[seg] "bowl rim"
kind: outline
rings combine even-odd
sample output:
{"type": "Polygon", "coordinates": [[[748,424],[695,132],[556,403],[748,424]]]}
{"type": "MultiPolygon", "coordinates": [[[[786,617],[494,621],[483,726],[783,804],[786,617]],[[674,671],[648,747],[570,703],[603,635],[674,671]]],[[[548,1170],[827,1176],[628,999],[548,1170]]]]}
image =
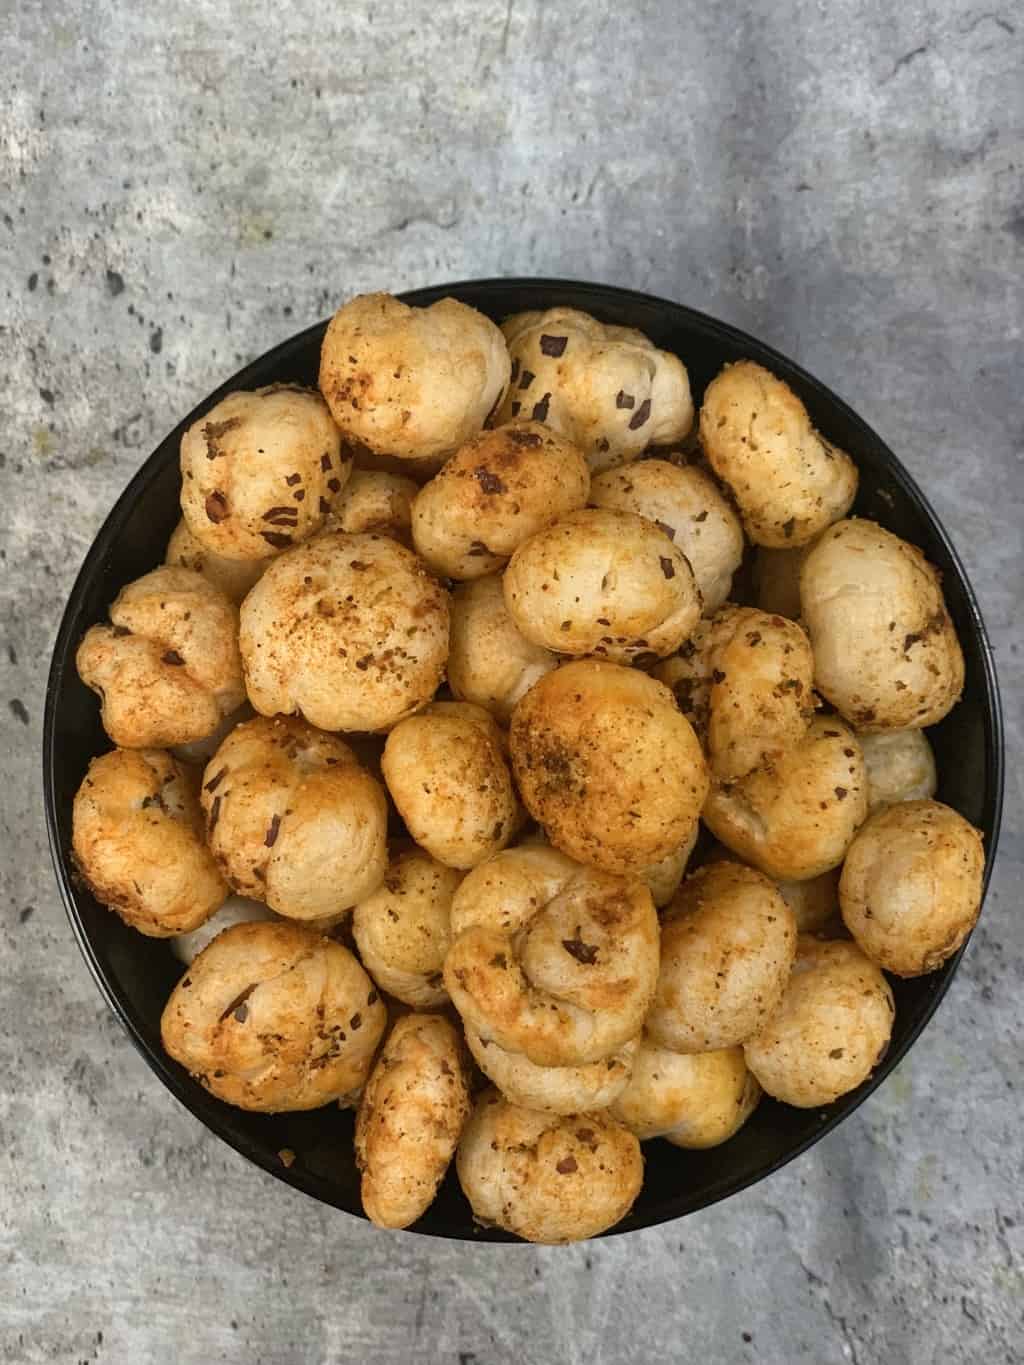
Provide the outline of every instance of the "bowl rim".
{"type": "MultiPolygon", "coordinates": [[[[167,435],[142,462],[111,507],[85,555],[69,593],[54,642],[47,679],[42,738],[43,794],[48,844],[61,898],[78,947],[103,998],[151,1069],[190,1115],[233,1149],[278,1180],[343,1213],[349,1213],[320,1176],[296,1163],[288,1169],[267,1150],[224,1122],[214,1125],[194,1110],[181,1072],[160,1049],[152,1048],[144,1038],[129,1001],[123,998],[102,968],[77,906],[71,861],[62,857],[55,782],[57,699],[61,680],[78,645],[78,607],[89,583],[119,535],[139,492],[163,463],[159,452],[227,393],[246,384],[245,377],[254,366],[286,362],[292,353],[303,350],[330,319],[310,325],[254,358],[207,395],[167,435]]],[[[753,346],[837,410],[883,452],[893,479],[940,543],[957,576],[972,629],[978,641],[984,694],[986,767],[990,775],[985,794],[986,855],[982,891],[982,907],[997,853],[1004,794],[1005,742],[1001,699],[992,648],[974,589],[948,533],[917,482],[879,434],[830,387],[787,356],[743,330],[686,305],[645,292],[566,278],[509,276],[461,280],[405,291],[395,296],[405,303],[423,307],[442,298],[498,290],[528,290],[591,296],[597,310],[612,297],[666,313],[739,346],[753,346]]],[[[902,1061],[934,1015],[949,987],[972,935],[949,961],[912,1029],[862,1086],[822,1114],[819,1126],[756,1172],[710,1182],[697,1200],[683,1192],[667,1200],[638,1227],[613,1227],[601,1236],[619,1235],[659,1226],[708,1207],[763,1180],[803,1154],[858,1109],[902,1061]]],[[[475,1244],[523,1244],[520,1239],[494,1228],[467,1235],[464,1227],[444,1225],[412,1233],[475,1244]]]]}

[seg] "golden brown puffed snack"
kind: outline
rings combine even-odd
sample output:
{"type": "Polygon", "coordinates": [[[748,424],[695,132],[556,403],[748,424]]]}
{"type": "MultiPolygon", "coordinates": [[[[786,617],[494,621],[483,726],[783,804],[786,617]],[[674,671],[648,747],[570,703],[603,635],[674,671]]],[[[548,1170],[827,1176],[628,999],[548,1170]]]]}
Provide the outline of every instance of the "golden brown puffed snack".
{"type": "Polygon", "coordinates": [[[791,748],[805,736],[814,711],[813,680],[814,661],[808,638],[799,625],[783,617],[751,608],[726,606],[713,617],[707,643],[705,665],[709,675],[707,702],[707,745],[712,775],[723,780],[740,778],[791,748]]]}
{"type": "Polygon", "coordinates": [[[816,687],[849,722],[865,733],[937,724],[959,700],[964,682],[964,658],[943,597],[938,573],[918,549],[867,519],[849,519],[832,526],[814,546],[802,564],[800,583],[802,614],[814,650],[816,687]]]}
{"type": "Polygon", "coordinates": [[[645,1036],[639,1042],[630,1081],[609,1107],[610,1116],[634,1133],[642,1141],[661,1136],[676,1146],[689,1149],[705,1149],[717,1146],[734,1136],[754,1111],[761,1098],[761,1087],[748,1070],[741,1046],[686,1055],[663,1048],[645,1036]]]}
{"type": "Polygon", "coordinates": [[[659,349],[639,330],[603,324],[582,311],[563,307],[513,315],[501,325],[512,357],[511,383],[497,416],[499,422],[520,418],[547,424],[580,447],[594,471],[635,460],[650,444],[667,444],[681,439],[691,427],[694,411],[686,369],[675,355],[659,349]]]}
{"type": "Polygon", "coordinates": [[[115,750],[93,759],[75,797],[72,816],[72,848],[75,865],[98,901],[116,912],[126,923],[151,937],[170,937],[192,931],[212,916],[226,899],[228,888],[203,840],[202,817],[190,774],[168,754],[160,750],[115,750]]]}
{"type": "Polygon", "coordinates": [[[281,921],[272,923],[244,923],[225,930],[195,959],[171,994],[160,1021],[164,1049],[218,1098],[252,1112],[279,1112],[315,1109],[363,1086],[385,1026],[386,1011],[373,984],[351,952],[339,943],[298,924],[281,921]]]}
{"type": "Polygon", "coordinates": [[[240,923],[261,922],[274,922],[278,918],[265,904],[234,894],[229,894],[219,909],[198,927],[185,933],[176,935],[171,941],[171,949],[175,957],[187,967],[224,930],[240,923]]]}
{"type": "Polygon", "coordinates": [[[204,739],[246,699],[238,645],[238,610],[226,595],[196,571],[175,566],[161,566],[124,587],[109,608],[110,625],[92,625],[77,648],[76,663],[81,680],[100,695],[103,726],[114,744],[128,748],[162,748],[204,739]]]}
{"type": "Polygon", "coordinates": [[[502,334],[493,322],[467,305],[448,297],[424,308],[409,306],[384,292],[354,297],[334,314],[322,343],[319,378],[321,390],[349,446],[360,446],[372,453],[414,461],[449,455],[481,429],[505,392],[511,364],[502,334]]]}
{"type": "Polygon", "coordinates": [[[703,820],[719,840],[743,860],[775,880],[802,880],[815,877],[839,865],[867,813],[867,785],[863,756],[853,732],[835,716],[818,716],[811,722],[804,737],[785,752],[736,781],[713,781],[702,812],[703,820]]]}
{"type": "Polygon", "coordinates": [[[183,517],[169,539],[165,554],[165,564],[190,569],[199,573],[237,605],[241,602],[266,568],[271,558],[243,560],[225,558],[209,550],[194,537],[183,517]]]}
{"type": "Polygon", "coordinates": [[[675,852],[690,835],[708,790],[708,771],[697,738],[666,687],[641,672],[610,663],[590,660],[572,662],[539,679],[513,711],[510,733],[511,762],[522,799],[531,815],[545,828],[552,843],[576,859],[610,871],[642,875],[642,870],[675,852]]]}
{"type": "Polygon", "coordinates": [[[492,574],[485,577],[456,585],[451,596],[450,646],[447,669],[449,687],[457,698],[484,707],[502,724],[507,724],[516,703],[542,675],[554,669],[558,662],[556,655],[526,639],[517,628],[505,605],[501,574],[492,574]]]}
{"type": "Polygon", "coordinates": [[[839,893],[843,921],[866,956],[886,970],[905,978],[933,972],[958,950],[976,922],[980,910],[985,858],[981,833],[952,808],[932,800],[903,801],[880,810],[861,829],[851,846],[842,870],[839,893]]]}
{"type": "Polygon", "coordinates": [[[502,735],[489,711],[466,702],[435,702],[396,725],[387,738],[382,764],[387,787],[413,839],[439,861],[450,867],[469,869],[506,845],[520,824],[520,809],[506,760],[502,735]]]}
{"type": "Polygon", "coordinates": [[[522,1053],[508,1051],[467,1024],[464,1035],[469,1049],[480,1070],[511,1103],[562,1115],[606,1109],[628,1084],[638,1040],[633,1038],[610,1056],[595,1062],[571,1066],[541,1066],[532,1062],[522,1053]]]}
{"type": "Polygon", "coordinates": [[[451,941],[450,918],[451,900],[462,879],[461,873],[435,860],[423,850],[415,847],[398,852],[389,863],[384,879],[376,891],[356,905],[353,916],[353,932],[362,962],[380,987],[399,1000],[418,1009],[442,1005],[448,998],[443,982],[443,962],[451,941]]]}
{"type": "Polygon", "coordinates": [[[895,1008],[891,989],[881,972],[853,942],[827,941],[801,936],[793,969],[781,1005],[762,1030],[743,1045],[747,1065],[766,1093],[785,1103],[804,1108],[826,1105],[862,1084],[888,1051],[895,1008]]]}
{"type": "Polygon", "coordinates": [[[387,802],[381,785],[361,767],[351,750],[336,736],[319,731],[297,717],[257,717],[234,728],[204,770],[201,797],[210,847],[230,884],[242,894],[261,901],[285,917],[314,922],[339,915],[381,885],[387,866],[387,802]]]}
{"type": "Polygon", "coordinates": [[[435,476],[419,491],[412,508],[412,536],[415,549],[437,574],[459,580],[474,579],[503,568],[515,550],[529,537],[566,514],[586,506],[591,481],[587,464],[577,447],[540,423],[515,422],[475,435],[452,456],[435,476]]]}
{"type": "Polygon", "coordinates": [[[658,970],[658,924],[650,893],[643,884],[584,867],[543,844],[505,850],[469,874],[453,897],[451,920],[453,941],[445,960],[445,985],[467,1028],[540,1066],[572,1067],[609,1058],[638,1033],[653,996],[658,970]]]}
{"type": "Polygon", "coordinates": [[[354,469],[341,492],[335,499],[325,522],[325,530],[339,530],[350,534],[373,533],[392,537],[407,546],[411,545],[411,518],[413,502],[420,488],[410,477],[381,470],[354,469]]]}
{"type": "Polygon", "coordinates": [[[256,710],[265,715],[301,713],[313,724],[327,730],[377,731],[386,730],[430,701],[442,679],[448,647],[449,597],[417,557],[393,539],[373,534],[326,533],[276,558],[242,605],[239,640],[248,694],[256,710]]]}
{"type": "Polygon", "coordinates": [[[864,757],[867,775],[869,815],[886,806],[902,801],[928,799],[934,796],[937,786],[937,773],[934,755],[926,735],[919,729],[862,734],[858,738],[864,757]]]}
{"type": "Polygon", "coordinates": [[[735,511],[711,478],[695,465],[678,465],[662,459],[645,459],[632,465],[603,472],[592,480],[590,495],[591,505],[632,512],[654,522],[686,555],[702,598],[705,615],[714,612],[728,598],[733,576],[742,559],[744,547],[743,530],[735,511]]]}
{"type": "Polygon", "coordinates": [[[398,1018],[386,1040],[361,1097],[355,1123],[355,1158],[362,1175],[361,1195],[364,1211],[375,1225],[388,1228],[405,1228],[417,1220],[429,1207],[453,1157],[471,1109],[462,1043],[454,1026],[444,1016],[415,1014],[398,1018]]]}
{"type": "Polygon", "coordinates": [[[703,450],[716,474],[728,485],[737,502],[747,535],[757,545],[791,549],[806,543],[848,512],[856,493],[859,473],[851,458],[816,431],[803,404],[786,383],[755,362],[744,360],[726,365],[706,390],[700,412],[700,433],[703,450]]]}
{"type": "Polygon", "coordinates": [[[526,1240],[543,1244],[560,1244],[592,1237],[617,1224],[629,1211],[639,1193],[643,1176],[643,1159],[637,1138],[601,1112],[565,1116],[519,1107],[489,1089],[481,1095],[460,1141],[456,1161],[460,1183],[478,1221],[503,1228],[526,1240]]]}
{"type": "Polygon", "coordinates": [[[259,560],[307,539],[322,527],[332,501],[348,478],[352,460],[340,450],[340,435],[321,396],[314,390],[291,384],[275,384],[253,391],[231,393],[187,430],[181,441],[180,459],[182,476],[181,507],[191,536],[215,555],[234,560],[259,560]]]}
{"type": "Polygon", "coordinates": [[[799,621],[801,614],[800,591],[800,575],[803,563],[814,541],[795,549],[783,549],[758,546],[753,565],[753,576],[756,604],[761,610],[799,621]]]}
{"type": "Polygon", "coordinates": [[[656,525],[634,513],[588,507],[569,514],[524,542],[514,553],[502,581],[506,605],[519,631],[530,641],[560,654],[595,655],[617,662],[654,659],[674,651],[692,633],[701,616],[701,600],[688,559],[656,525]]]}
{"type": "Polygon", "coordinates": [[[706,865],[687,879],[662,919],[660,968],[655,998],[646,1020],[646,1033],[657,1045],[682,1053],[707,1052],[733,1047],[755,1033],[780,1003],[796,950],[797,930],[794,916],[775,885],[758,871],[734,862],[721,861],[706,865]]]}

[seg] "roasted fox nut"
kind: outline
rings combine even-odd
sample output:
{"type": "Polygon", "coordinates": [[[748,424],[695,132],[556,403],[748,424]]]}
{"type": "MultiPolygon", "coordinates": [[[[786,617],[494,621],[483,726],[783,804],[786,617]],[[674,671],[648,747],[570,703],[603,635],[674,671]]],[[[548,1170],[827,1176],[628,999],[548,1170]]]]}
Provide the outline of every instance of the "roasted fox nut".
{"type": "Polygon", "coordinates": [[[499,423],[518,418],[544,423],[580,447],[594,471],[633,461],[651,444],[668,444],[684,438],[693,423],[693,408],[687,372],[677,356],[659,349],[638,330],[603,324],[580,310],[556,307],[545,312],[525,312],[507,318],[502,327],[512,358],[511,384],[497,417],[499,423]]]}
{"type": "Polygon", "coordinates": [[[692,633],[701,617],[701,599],[688,560],[663,531],[645,518],[623,511],[588,508],[570,514],[530,538],[516,550],[505,573],[503,585],[507,609],[520,632],[531,642],[562,654],[597,655],[616,662],[651,661],[674,650],[692,633]]]}
{"type": "Polygon", "coordinates": [[[466,1025],[465,1032],[466,1042],[481,1072],[492,1081],[510,1102],[528,1108],[569,1115],[606,1109],[628,1084],[638,1040],[632,1038],[607,1059],[571,1066],[541,1066],[531,1062],[525,1054],[509,1051],[466,1025]]]}
{"type": "Polygon", "coordinates": [[[400,851],[391,862],[379,888],[354,908],[353,933],[362,961],[380,987],[397,999],[417,1009],[443,1005],[449,998],[443,984],[443,964],[451,941],[450,920],[451,900],[462,879],[461,873],[438,862],[419,847],[400,851]]]}
{"type": "Polygon", "coordinates": [[[891,989],[881,972],[854,943],[800,937],[794,965],[780,1007],[759,1032],[743,1044],[747,1065],[766,1093],[783,1102],[802,1108],[813,1108],[830,1103],[863,1083],[888,1050],[895,1008],[891,989]]]}
{"type": "Polygon", "coordinates": [[[753,1034],[775,1010],[782,997],[796,949],[797,931],[794,915],[773,883],[755,870],[733,862],[715,862],[690,876],[662,918],[661,961],[656,997],[646,1020],[647,1035],[658,1045],[683,1053],[714,1051],[735,1046],[753,1034]]]}
{"type": "Polygon", "coordinates": [[[361,1097],[355,1124],[356,1163],[362,1174],[361,1195],[364,1211],[375,1225],[388,1228],[406,1228],[428,1210],[453,1157],[472,1107],[459,1035],[449,1020],[439,1015],[412,1015],[399,1017],[386,1040],[361,1097]]]}
{"type": "Polygon", "coordinates": [[[650,893],[643,884],[582,867],[550,847],[528,845],[502,852],[470,873],[453,898],[451,920],[453,942],[445,961],[444,976],[447,989],[468,1030],[541,1067],[577,1067],[611,1057],[638,1034],[653,996],[658,970],[658,924],[650,893]]]}
{"type": "Polygon", "coordinates": [[[610,1106],[610,1116],[634,1133],[642,1141],[661,1136],[676,1146],[689,1149],[706,1149],[719,1145],[735,1135],[757,1107],[763,1091],[748,1070],[741,1046],[687,1055],[665,1049],[644,1036],[636,1051],[630,1080],[610,1106]]]}
{"type": "Polygon", "coordinates": [[[384,731],[428,703],[443,678],[450,624],[448,596],[413,553],[390,538],[371,534],[326,533],[276,559],[243,603],[239,639],[248,693],[255,709],[265,715],[299,713],[324,730],[384,731]]]}
{"type": "Polygon", "coordinates": [[[173,991],[160,1020],[164,1049],[218,1098],[243,1109],[259,1112],[307,1111],[349,1095],[363,1086],[386,1023],[386,1011],[375,987],[354,956],[344,946],[301,925],[283,922],[244,923],[225,930],[197,957],[173,991]]]}
{"type": "Polygon", "coordinates": [[[560,517],[585,506],[590,486],[589,470],[581,453],[568,441],[538,423],[518,422],[480,433],[462,446],[418,493],[412,509],[412,536],[415,549],[436,573],[458,580],[475,579],[502,568],[521,543],[560,517]]]}
{"type": "Polygon", "coordinates": [[[379,455],[396,457],[412,462],[449,455],[481,429],[503,395],[508,382],[510,363],[502,334],[494,323],[468,305],[447,297],[425,308],[411,307],[384,292],[355,297],[335,312],[322,343],[319,378],[320,388],[347,443],[379,455]]]}
{"type": "Polygon", "coordinates": [[[863,757],[853,732],[834,716],[814,718],[803,739],[761,767],[734,781],[714,781],[701,816],[718,840],[745,861],[775,880],[806,880],[840,865],[867,811],[867,786],[863,757]]]}
{"type": "Polygon", "coordinates": [[[387,801],[381,785],[362,768],[346,744],[298,719],[257,717],[234,728],[205,768],[201,795],[209,845],[233,888],[290,918],[315,922],[339,914],[378,888],[387,868],[387,801]]]}
{"type": "Polygon", "coordinates": [[[852,460],[815,430],[804,405],[787,384],[758,364],[744,360],[726,366],[707,388],[700,413],[700,436],[704,452],[715,473],[729,486],[738,505],[747,534],[756,545],[791,549],[806,543],[848,512],[857,490],[858,472],[852,460]]]}
{"type": "Polygon", "coordinates": [[[502,724],[507,724],[515,705],[539,678],[556,667],[558,659],[553,653],[527,640],[516,626],[505,605],[501,574],[492,575],[460,584],[452,592],[450,644],[447,670],[449,687],[457,698],[485,708],[502,724]]]}
{"type": "Polygon", "coordinates": [[[964,682],[964,658],[943,598],[938,574],[918,549],[869,520],[850,519],[829,528],[809,553],[802,566],[800,585],[802,612],[814,653],[816,687],[853,726],[865,733],[935,725],[958,702],[964,682]]]}
{"type": "Polygon", "coordinates": [[[742,559],[744,547],[743,531],[738,516],[711,478],[697,466],[680,466],[664,460],[647,459],[625,468],[605,471],[592,480],[590,499],[594,506],[632,512],[654,522],[686,555],[702,598],[704,613],[713,613],[728,598],[733,576],[742,559]]]}
{"type": "Polygon", "coordinates": [[[600,1112],[564,1116],[523,1108],[504,1099],[493,1089],[481,1095],[461,1139],[456,1160],[460,1183],[478,1221],[495,1225],[528,1241],[543,1244],[560,1244],[589,1238],[615,1225],[628,1213],[641,1189],[644,1163],[636,1136],[600,1112]]]}
{"type": "Polygon", "coordinates": [[[389,536],[408,546],[411,541],[412,503],[420,489],[412,479],[385,471],[354,468],[340,494],[335,498],[325,523],[325,530],[338,530],[352,534],[373,533],[389,536]]]}
{"type": "Polygon", "coordinates": [[[413,839],[441,863],[454,868],[471,868],[506,845],[519,826],[520,810],[505,757],[502,736],[492,716],[482,708],[461,702],[439,702],[400,722],[388,735],[382,765],[387,787],[413,839]]]}
{"type": "Polygon", "coordinates": [[[937,774],[934,754],[926,736],[920,728],[858,735],[866,766],[869,814],[873,814],[883,807],[902,801],[927,799],[934,796],[937,786],[937,774]]]}
{"type": "Polygon", "coordinates": [[[195,538],[182,517],[172,534],[166,548],[165,561],[168,565],[182,567],[199,573],[233,602],[239,604],[262,574],[271,558],[246,560],[228,559],[210,551],[195,538]]]}
{"type": "Polygon", "coordinates": [[[321,396],[314,391],[293,385],[277,384],[253,392],[232,392],[187,431],[181,441],[182,509],[190,534],[211,553],[231,560],[259,560],[307,539],[322,527],[332,501],[347,480],[352,462],[340,453],[340,435],[321,396]]]}
{"type": "Polygon", "coordinates": [[[842,919],[862,950],[876,964],[901,977],[915,977],[935,970],[957,951],[976,922],[980,910],[985,859],[981,834],[953,809],[937,801],[921,800],[896,803],[875,814],[855,837],[843,867],[839,890],[842,919]]]}
{"type": "Polygon", "coordinates": [[[229,890],[203,840],[201,811],[186,770],[162,750],[116,750],[93,759],[74,800],[72,845],[75,863],[97,900],[117,913],[126,923],[151,937],[173,937],[196,929],[218,911],[229,890]]]}
{"type": "Polygon", "coordinates": [[[106,732],[116,745],[127,748],[161,748],[203,740],[246,699],[237,639],[239,614],[233,603],[198,572],[180,567],[162,566],[123,588],[109,610],[111,625],[95,625],[87,631],[78,648],[76,662],[79,675],[101,697],[101,717],[106,732]]]}
{"type": "Polygon", "coordinates": [[[666,687],[639,671],[614,664],[588,660],[570,663],[541,678],[516,706],[511,722],[510,747],[514,774],[527,811],[546,829],[553,845],[580,861],[614,872],[641,875],[646,868],[677,851],[690,836],[708,790],[708,774],[698,740],[666,687]]]}

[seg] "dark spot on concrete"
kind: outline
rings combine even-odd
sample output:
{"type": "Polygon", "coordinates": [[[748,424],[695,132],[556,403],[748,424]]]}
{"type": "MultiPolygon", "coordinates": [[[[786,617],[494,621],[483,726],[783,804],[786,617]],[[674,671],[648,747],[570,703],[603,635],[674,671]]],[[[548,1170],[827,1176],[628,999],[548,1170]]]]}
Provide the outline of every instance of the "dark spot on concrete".
{"type": "Polygon", "coordinates": [[[152,353],[158,354],[162,351],[163,337],[162,328],[157,327],[150,335],[149,340],[149,347],[152,353]]]}
{"type": "Polygon", "coordinates": [[[29,714],[23,702],[18,698],[10,698],[8,705],[13,715],[23,724],[27,726],[29,723],[29,714]]]}
{"type": "Polygon", "coordinates": [[[19,922],[23,924],[35,913],[35,907],[30,904],[21,909],[19,913],[19,922]]]}
{"type": "Polygon", "coordinates": [[[112,297],[116,297],[125,291],[125,283],[121,274],[117,271],[108,269],[106,272],[106,286],[108,294],[112,297]]]}

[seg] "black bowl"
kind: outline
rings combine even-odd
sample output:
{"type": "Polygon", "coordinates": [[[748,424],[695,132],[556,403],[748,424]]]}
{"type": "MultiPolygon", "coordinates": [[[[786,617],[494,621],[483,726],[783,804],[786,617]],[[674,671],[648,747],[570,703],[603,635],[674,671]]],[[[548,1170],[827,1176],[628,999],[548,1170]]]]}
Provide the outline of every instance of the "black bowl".
{"type": "MultiPolygon", "coordinates": [[[[163,1083],[196,1117],[237,1150],[279,1179],[337,1208],[362,1217],[352,1146],[352,1114],[330,1107],[310,1114],[267,1116],[244,1113],[215,1099],[164,1054],[160,1042],[160,1012],[181,970],[166,943],[138,935],[95,901],[74,877],[71,859],[72,800],[90,759],[110,747],[99,722],[96,698],[78,679],[73,661],[77,643],[88,626],[105,618],[106,608],[123,585],[158,565],[179,512],[178,447],[184,430],[229,391],[287,380],[315,386],[323,322],[275,348],[216,390],[161,443],[122,493],[85,558],[60,625],[50,672],[44,723],[44,789],[50,844],[63,899],[82,953],[110,1007],[163,1083]],[[286,1169],[278,1153],[294,1151],[296,1160],[286,1169]]],[[[966,678],[963,700],[931,734],[940,773],[939,796],[983,831],[987,850],[986,885],[995,851],[1002,802],[1003,740],[999,698],[991,651],[973,592],[947,535],[914,481],[877,434],[826,387],[776,351],[733,328],[672,302],[609,287],[551,280],[477,281],[419,290],[401,297],[421,306],[451,294],[498,320],[515,311],[569,304],[607,321],[638,328],[684,359],[697,400],[724,362],[752,357],[786,380],[804,400],[817,427],[855,458],[862,476],[856,510],[919,546],[942,572],[947,602],[965,652],[966,678]]],[[[936,973],[911,981],[894,981],[897,1011],[891,1049],[868,1083],[823,1110],[799,1110],[766,1100],[736,1137],[710,1152],[685,1152],[660,1141],[647,1144],[645,1186],[632,1212],[613,1232],[651,1226],[700,1209],[761,1179],[809,1147],[856,1109],[902,1059],[933,1013],[956,971],[959,954],[936,973]]],[[[413,1230],[447,1237],[494,1241],[515,1240],[500,1231],[476,1228],[453,1173],[449,1175],[435,1203],[413,1230]]]]}

